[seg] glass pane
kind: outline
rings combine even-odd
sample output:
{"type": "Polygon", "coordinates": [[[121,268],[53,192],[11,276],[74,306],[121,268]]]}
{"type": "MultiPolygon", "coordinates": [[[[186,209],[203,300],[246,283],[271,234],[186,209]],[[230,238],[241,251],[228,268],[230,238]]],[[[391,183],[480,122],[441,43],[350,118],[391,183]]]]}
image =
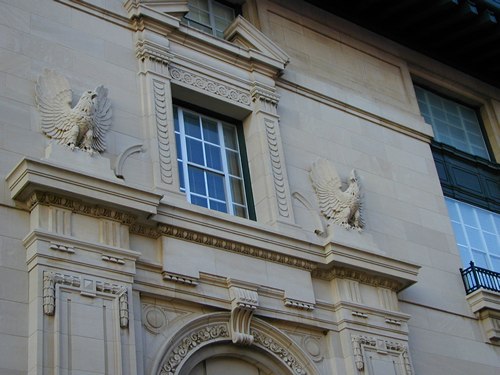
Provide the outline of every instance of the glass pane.
{"type": "Polygon", "coordinates": [[[463,229],[461,224],[454,222],[452,222],[452,225],[457,243],[458,244],[467,246],[467,243],[463,229]]]}
{"type": "Polygon", "coordinates": [[[499,236],[483,232],[483,234],[486,244],[487,249],[489,253],[494,254],[500,255],[500,243],[499,236]]]}
{"type": "Polygon", "coordinates": [[[224,135],[224,140],[225,146],[226,148],[230,148],[237,151],[238,149],[237,136],[236,132],[236,128],[233,126],[224,125],[223,129],[224,135]]]}
{"type": "Polygon", "coordinates": [[[188,3],[190,9],[194,8],[192,7],[198,8],[204,10],[208,12],[208,0],[189,0],[188,3]]]}
{"type": "Polygon", "coordinates": [[[489,268],[487,257],[485,253],[472,249],[472,255],[474,259],[473,259],[476,266],[489,269],[490,267],[489,268]]]}
{"type": "Polygon", "coordinates": [[[204,165],[202,142],[191,138],[186,138],[186,147],[187,151],[188,161],[199,164],[200,165],[204,165]]]}
{"type": "Polygon", "coordinates": [[[211,145],[209,144],[205,144],[205,151],[206,155],[207,167],[222,171],[222,163],[221,156],[220,147],[211,145]]]}
{"type": "Polygon", "coordinates": [[[237,205],[233,205],[234,215],[237,216],[241,217],[246,218],[247,216],[246,208],[242,206],[237,205]]]}
{"type": "Polygon", "coordinates": [[[213,7],[214,15],[223,19],[231,21],[234,17],[234,12],[232,8],[216,2],[213,2],[213,7]]]}
{"type": "Polygon", "coordinates": [[[217,127],[217,123],[213,121],[206,119],[202,119],[203,125],[203,132],[204,140],[215,144],[219,144],[219,137],[217,127]]]}
{"type": "Polygon", "coordinates": [[[176,143],[177,159],[182,160],[182,151],[180,135],[181,134],[177,133],[175,135],[176,143]]]}
{"type": "Polygon", "coordinates": [[[227,150],[226,153],[228,169],[229,174],[232,175],[236,176],[241,177],[241,174],[239,160],[239,154],[236,152],[232,152],[234,151],[227,150]]]}
{"type": "Polygon", "coordinates": [[[458,210],[454,202],[454,200],[447,198],[445,198],[445,202],[447,206],[449,215],[452,220],[458,221],[460,220],[459,217],[458,210]]]}
{"type": "Polygon", "coordinates": [[[224,179],[222,175],[214,174],[216,173],[206,172],[207,177],[208,193],[209,197],[214,198],[221,200],[226,200],[225,195],[224,183],[224,179]]]}
{"type": "Polygon", "coordinates": [[[462,261],[463,266],[465,267],[469,267],[470,263],[471,260],[472,262],[472,259],[468,248],[464,246],[458,246],[458,247],[462,261]]]}
{"type": "Polygon", "coordinates": [[[232,199],[234,203],[245,204],[244,197],[244,192],[242,184],[242,180],[234,178],[230,178],[230,182],[232,194],[232,199]]]}
{"type": "Polygon", "coordinates": [[[178,111],[177,107],[174,106],[173,108],[174,126],[175,131],[179,131],[178,111]]]}
{"type": "Polygon", "coordinates": [[[201,194],[206,196],[205,179],[203,170],[190,166],[188,168],[189,179],[190,191],[193,193],[201,194]]]}
{"type": "Polygon", "coordinates": [[[226,203],[222,202],[214,201],[215,200],[210,200],[210,208],[218,211],[227,213],[227,207],[226,203]]]}
{"type": "Polygon", "coordinates": [[[179,177],[180,189],[181,191],[185,191],[185,186],[184,173],[183,166],[182,162],[178,162],[179,177]]]}
{"type": "Polygon", "coordinates": [[[196,205],[208,208],[208,206],[207,199],[202,197],[194,196],[196,195],[191,195],[191,203],[196,205]]]}
{"type": "Polygon", "coordinates": [[[201,139],[201,132],[199,120],[199,117],[188,112],[184,112],[184,124],[186,136],[187,135],[200,139],[201,139]]]}
{"type": "Polygon", "coordinates": [[[206,25],[210,25],[210,18],[209,13],[198,9],[192,8],[186,15],[187,20],[192,20],[199,23],[206,25]]]}
{"type": "Polygon", "coordinates": [[[488,232],[495,233],[494,222],[493,224],[492,215],[490,214],[484,210],[479,209],[476,211],[478,217],[481,229],[488,232]]]}
{"type": "Polygon", "coordinates": [[[474,211],[472,207],[466,204],[462,204],[464,205],[460,205],[460,210],[462,217],[462,219],[464,223],[473,227],[478,227],[477,222],[475,216],[474,211]]]}
{"type": "Polygon", "coordinates": [[[468,240],[471,247],[483,250],[484,247],[479,230],[469,227],[465,227],[467,235],[468,240]]]}
{"type": "Polygon", "coordinates": [[[500,272],[500,258],[492,256],[491,259],[492,266],[492,270],[496,272],[500,272]]]}

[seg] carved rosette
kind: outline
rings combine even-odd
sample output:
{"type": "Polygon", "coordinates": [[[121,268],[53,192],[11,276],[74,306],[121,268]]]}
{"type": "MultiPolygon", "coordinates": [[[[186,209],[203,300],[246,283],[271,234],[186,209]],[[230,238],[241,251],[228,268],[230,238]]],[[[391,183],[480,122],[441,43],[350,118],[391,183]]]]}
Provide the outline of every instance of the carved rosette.
{"type": "Polygon", "coordinates": [[[252,345],[254,338],[250,333],[250,326],[252,317],[254,312],[258,306],[258,294],[254,291],[236,287],[231,287],[230,291],[232,308],[230,322],[230,328],[232,341],[236,344],[247,345],[252,345]]]}
{"type": "Polygon", "coordinates": [[[187,356],[196,348],[202,344],[216,339],[229,337],[228,325],[223,323],[221,324],[216,324],[202,328],[190,334],[182,339],[181,341],[172,351],[161,368],[160,375],[172,375],[176,374],[178,366],[183,360],[187,356]]]}
{"type": "Polygon", "coordinates": [[[161,174],[161,179],[165,184],[173,184],[173,178],[172,161],[171,148],[168,130],[167,112],[166,83],[160,80],[152,79],[155,114],[158,142],[159,158],[161,174]]]}

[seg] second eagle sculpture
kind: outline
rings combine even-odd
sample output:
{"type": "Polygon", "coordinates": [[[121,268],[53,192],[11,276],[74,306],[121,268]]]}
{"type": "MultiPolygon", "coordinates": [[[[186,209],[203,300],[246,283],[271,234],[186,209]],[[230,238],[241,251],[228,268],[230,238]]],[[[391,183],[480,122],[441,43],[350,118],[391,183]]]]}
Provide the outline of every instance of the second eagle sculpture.
{"type": "Polygon", "coordinates": [[[347,188],[342,191],[342,183],[335,168],[325,159],[320,159],[312,165],[310,173],[312,184],[317,196],[320,209],[322,213],[328,221],[328,224],[333,223],[337,224],[349,229],[352,228],[361,230],[363,226],[360,213],[361,202],[360,189],[355,170],[351,171],[347,188]]]}
{"type": "Polygon", "coordinates": [[[101,85],[94,90],[84,91],[76,105],[72,108],[72,91],[66,78],[51,70],[45,70],[38,80],[36,86],[36,101],[41,117],[41,127],[44,133],[58,143],[66,145],[71,149],[79,148],[91,153],[104,151],[106,147],[105,135],[111,124],[112,109],[107,95],[109,91],[101,85]]]}

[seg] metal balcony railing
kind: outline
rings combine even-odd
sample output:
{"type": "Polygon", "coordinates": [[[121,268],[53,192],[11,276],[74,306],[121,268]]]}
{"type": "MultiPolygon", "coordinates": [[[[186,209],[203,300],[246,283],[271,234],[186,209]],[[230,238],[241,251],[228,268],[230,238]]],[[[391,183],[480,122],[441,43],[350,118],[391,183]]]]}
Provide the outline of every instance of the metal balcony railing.
{"type": "Polygon", "coordinates": [[[480,288],[500,292],[500,273],[483,268],[475,266],[474,262],[470,261],[470,267],[464,269],[460,268],[460,270],[465,289],[467,295],[480,288]]]}

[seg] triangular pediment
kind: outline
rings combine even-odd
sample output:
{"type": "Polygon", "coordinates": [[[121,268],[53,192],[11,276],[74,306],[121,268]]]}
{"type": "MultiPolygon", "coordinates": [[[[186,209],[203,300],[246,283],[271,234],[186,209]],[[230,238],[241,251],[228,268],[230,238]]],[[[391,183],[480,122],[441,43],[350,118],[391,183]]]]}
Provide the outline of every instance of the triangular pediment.
{"type": "Polygon", "coordinates": [[[259,52],[269,58],[277,60],[284,66],[289,62],[289,55],[276,44],[242,16],[238,16],[228,28],[224,31],[224,39],[236,44],[245,49],[253,50],[259,52]]]}

